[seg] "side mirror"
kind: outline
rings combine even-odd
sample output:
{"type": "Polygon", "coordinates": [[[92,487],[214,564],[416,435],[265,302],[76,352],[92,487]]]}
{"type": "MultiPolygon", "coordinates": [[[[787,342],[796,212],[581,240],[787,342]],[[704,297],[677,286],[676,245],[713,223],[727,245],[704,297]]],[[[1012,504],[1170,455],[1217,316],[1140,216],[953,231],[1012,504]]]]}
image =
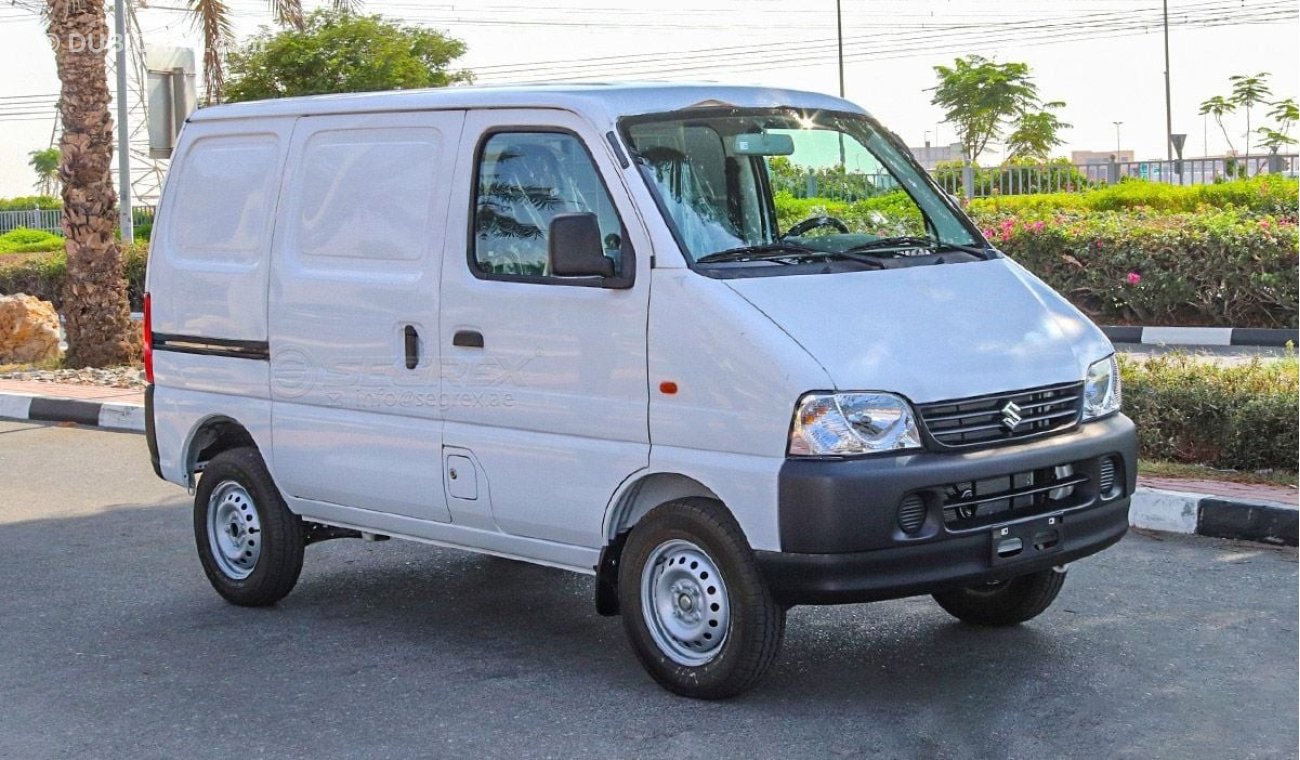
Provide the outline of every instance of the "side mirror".
{"type": "Polygon", "coordinates": [[[605,255],[596,213],[580,213],[567,213],[556,215],[550,223],[548,255],[551,275],[562,277],[573,277],[594,276],[609,278],[615,276],[614,262],[605,255]]]}

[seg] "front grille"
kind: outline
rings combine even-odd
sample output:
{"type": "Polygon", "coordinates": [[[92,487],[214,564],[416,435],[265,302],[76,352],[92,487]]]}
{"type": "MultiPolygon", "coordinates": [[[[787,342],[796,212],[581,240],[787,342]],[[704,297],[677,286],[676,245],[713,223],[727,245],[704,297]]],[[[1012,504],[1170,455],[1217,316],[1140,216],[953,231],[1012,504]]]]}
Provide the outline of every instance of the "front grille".
{"type": "Polygon", "coordinates": [[[1089,478],[1072,465],[1061,465],[976,481],[949,484],[943,487],[943,515],[945,526],[955,530],[970,529],[1076,506],[1087,497],[1086,484],[1089,478]]]}
{"type": "Polygon", "coordinates": [[[936,448],[967,448],[1035,437],[1071,428],[1078,423],[1082,393],[1082,382],[920,405],[917,409],[926,432],[936,448]]]}

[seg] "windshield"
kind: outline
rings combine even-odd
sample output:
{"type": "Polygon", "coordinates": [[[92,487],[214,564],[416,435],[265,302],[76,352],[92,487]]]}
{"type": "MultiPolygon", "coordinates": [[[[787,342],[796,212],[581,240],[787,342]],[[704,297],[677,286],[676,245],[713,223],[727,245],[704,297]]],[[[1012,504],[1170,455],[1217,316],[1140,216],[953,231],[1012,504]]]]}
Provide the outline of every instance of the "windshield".
{"type": "Polygon", "coordinates": [[[965,250],[984,259],[985,243],[955,208],[904,155],[905,148],[875,121],[860,115],[777,109],[705,109],[624,119],[624,133],[677,238],[692,263],[760,262],[829,256],[862,260],[934,255],[945,249],[965,250]]]}

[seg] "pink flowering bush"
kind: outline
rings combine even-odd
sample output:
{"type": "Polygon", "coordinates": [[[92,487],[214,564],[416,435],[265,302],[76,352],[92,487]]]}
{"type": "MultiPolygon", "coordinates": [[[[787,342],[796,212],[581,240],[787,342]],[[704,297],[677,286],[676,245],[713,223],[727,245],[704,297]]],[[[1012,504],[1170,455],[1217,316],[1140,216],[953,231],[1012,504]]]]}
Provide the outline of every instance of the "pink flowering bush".
{"type": "Polygon", "coordinates": [[[1161,214],[1148,211],[1110,212],[1055,211],[1041,214],[976,214],[981,228],[991,243],[1038,275],[1097,321],[1109,324],[1238,326],[1243,327],[1296,327],[1299,296],[1297,260],[1297,226],[1294,218],[1253,215],[1233,209],[1189,213],[1161,214]]]}

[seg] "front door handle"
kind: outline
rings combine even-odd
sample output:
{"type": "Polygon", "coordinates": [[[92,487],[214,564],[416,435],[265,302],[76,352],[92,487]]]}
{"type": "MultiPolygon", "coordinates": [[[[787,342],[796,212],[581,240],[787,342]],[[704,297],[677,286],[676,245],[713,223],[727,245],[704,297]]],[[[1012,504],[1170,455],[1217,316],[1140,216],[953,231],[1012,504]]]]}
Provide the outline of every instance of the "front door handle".
{"type": "Polygon", "coordinates": [[[479,331],[473,330],[459,330],[454,333],[452,342],[453,346],[461,347],[480,348],[484,348],[484,340],[483,336],[479,331]]]}
{"type": "Polygon", "coordinates": [[[404,329],[405,359],[405,365],[408,370],[413,370],[418,366],[419,360],[419,337],[417,329],[412,325],[406,325],[404,329]]]}

